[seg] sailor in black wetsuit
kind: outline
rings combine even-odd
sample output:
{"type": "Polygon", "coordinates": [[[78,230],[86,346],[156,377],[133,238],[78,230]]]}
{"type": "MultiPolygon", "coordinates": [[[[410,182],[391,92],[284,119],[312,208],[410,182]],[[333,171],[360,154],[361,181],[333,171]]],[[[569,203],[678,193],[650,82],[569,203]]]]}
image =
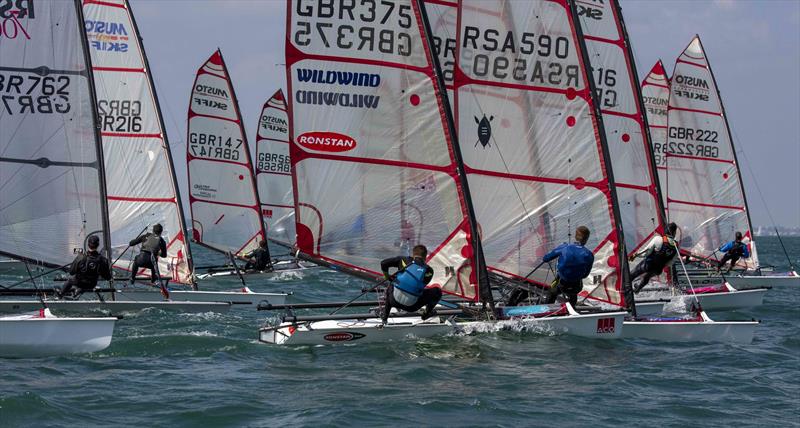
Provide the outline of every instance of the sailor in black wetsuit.
{"type": "Polygon", "coordinates": [[[750,256],[750,252],[748,246],[742,242],[743,238],[742,233],[737,231],[735,234],[735,240],[727,243],[720,247],[718,250],[725,253],[719,263],[718,272],[724,267],[729,260],[730,264],[725,273],[727,273],[734,268],[739,259],[743,257],[748,259],[750,256]]]}
{"type": "Polygon", "coordinates": [[[74,287],[77,291],[75,298],[84,292],[95,288],[100,277],[109,281],[112,277],[109,260],[97,251],[100,241],[97,236],[93,235],[88,238],[87,242],[88,252],[78,255],[73,262],[69,271],[70,277],[66,282],[62,288],[57,294],[61,297],[67,296],[74,287]]]}
{"type": "Polygon", "coordinates": [[[385,278],[391,282],[386,290],[384,310],[382,316],[383,324],[387,323],[391,308],[397,308],[409,312],[415,312],[424,306],[425,310],[421,319],[427,319],[434,314],[434,309],[443,295],[439,287],[426,287],[434,275],[433,269],[425,263],[427,255],[427,248],[422,245],[416,245],[412,251],[412,257],[395,257],[383,260],[380,265],[385,278]],[[390,268],[398,269],[393,280],[389,273],[390,268]]]}
{"type": "MultiPolygon", "coordinates": [[[[155,224],[152,229],[152,233],[148,233],[137,238],[129,242],[130,247],[141,244],[141,252],[135,257],[132,269],[130,283],[133,284],[137,273],[140,268],[151,269],[151,285],[156,285],[157,280],[160,276],[158,270],[158,257],[167,257],[167,248],[166,243],[161,236],[164,228],[159,224],[155,224]]],[[[159,284],[163,295],[167,297],[168,293],[163,283],[159,284]]]]}
{"type": "Polygon", "coordinates": [[[249,253],[245,256],[248,260],[244,268],[246,270],[253,270],[262,271],[269,270],[271,266],[270,254],[267,247],[268,245],[268,240],[261,240],[259,243],[259,247],[249,253]]]}
{"type": "Polygon", "coordinates": [[[674,223],[669,223],[666,234],[653,239],[646,249],[639,253],[630,256],[628,260],[632,261],[637,257],[641,255],[645,256],[644,260],[640,262],[630,274],[632,285],[636,278],[641,277],[640,281],[634,288],[634,293],[639,293],[648,283],[652,277],[660,275],[666,267],[671,266],[678,257],[678,250],[676,241],[674,239],[678,226],[674,223]]]}

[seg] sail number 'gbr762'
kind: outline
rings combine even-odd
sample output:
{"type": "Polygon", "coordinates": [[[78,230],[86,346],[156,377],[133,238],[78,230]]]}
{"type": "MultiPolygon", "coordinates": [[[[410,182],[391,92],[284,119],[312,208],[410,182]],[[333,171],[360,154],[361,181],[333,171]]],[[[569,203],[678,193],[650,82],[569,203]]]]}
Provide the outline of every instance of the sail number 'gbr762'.
{"type": "Polygon", "coordinates": [[[65,114],[69,112],[71,108],[69,101],[70,92],[68,88],[71,83],[70,77],[65,75],[57,76],[47,76],[41,77],[36,75],[0,74],[0,97],[3,107],[2,111],[10,115],[31,113],[48,114],[54,113],[65,114]]]}

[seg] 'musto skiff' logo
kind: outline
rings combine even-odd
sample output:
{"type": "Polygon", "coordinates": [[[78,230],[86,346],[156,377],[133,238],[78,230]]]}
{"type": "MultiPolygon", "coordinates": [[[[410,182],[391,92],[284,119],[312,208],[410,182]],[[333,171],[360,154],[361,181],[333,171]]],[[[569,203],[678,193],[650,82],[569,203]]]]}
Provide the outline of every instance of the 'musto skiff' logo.
{"type": "Polygon", "coordinates": [[[300,135],[297,139],[298,144],[306,148],[318,151],[333,152],[344,152],[354,149],[357,145],[356,141],[352,138],[342,134],[331,132],[308,132],[300,135]]]}

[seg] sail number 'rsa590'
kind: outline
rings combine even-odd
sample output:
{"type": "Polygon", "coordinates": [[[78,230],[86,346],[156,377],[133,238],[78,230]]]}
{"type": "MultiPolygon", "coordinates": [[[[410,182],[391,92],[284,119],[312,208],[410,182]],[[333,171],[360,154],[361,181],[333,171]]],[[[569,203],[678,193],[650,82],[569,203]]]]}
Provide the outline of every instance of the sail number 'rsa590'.
{"type": "Polygon", "coordinates": [[[357,144],[353,138],[339,133],[318,131],[316,132],[308,132],[300,135],[297,139],[298,144],[304,147],[312,150],[330,152],[343,152],[351,150],[355,148],[357,144]]]}

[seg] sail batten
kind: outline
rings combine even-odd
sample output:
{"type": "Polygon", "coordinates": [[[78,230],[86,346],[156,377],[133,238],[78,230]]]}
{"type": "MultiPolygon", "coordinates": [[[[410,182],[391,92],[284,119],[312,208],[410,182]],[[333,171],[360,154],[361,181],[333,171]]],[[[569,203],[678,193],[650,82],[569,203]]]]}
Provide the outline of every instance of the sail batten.
{"type": "Polygon", "coordinates": [[[113,260],[117,260],[115,268],[130,270],[136,251],[127,251],[129,241],[156,223],[162,225],[167,243],[167,257],[159,259],[159,271],[170,276],[174,282],[189,284],[193,282],[191,254],[187,242],[179,193],[168,143],[152,80],[148,70],[146,57],[128,0],[112,0],[101,2],[85,1],[83,7],[86,18],[85,28],[92,57],[106,170],[113,260]]]}
{"type": "Polygon", "coordinates": [[[250,152],[234,91],[221,53],[218,49],[198,71],[192,90],[189,111],[187,155],[193,234],[194,241],[209,248],[242,257],[256,248],[266,236],[258,197],[250,152]]]}
{"type": "Polygon", "coordinates": [[[682,231],[680,243],[682,253],[701,259],[713,259],[717,248],[734,237],[735,232],[742,232],[745,243],[750,246],[751,258],[739,260],[740,266],[755,270],[759,264],[745,195],[729,125],[715,79],[699,36],[695,36],[676,61],[670,85],[665,154],[666,205],[669,219],[677,223],[682,231]]]}

